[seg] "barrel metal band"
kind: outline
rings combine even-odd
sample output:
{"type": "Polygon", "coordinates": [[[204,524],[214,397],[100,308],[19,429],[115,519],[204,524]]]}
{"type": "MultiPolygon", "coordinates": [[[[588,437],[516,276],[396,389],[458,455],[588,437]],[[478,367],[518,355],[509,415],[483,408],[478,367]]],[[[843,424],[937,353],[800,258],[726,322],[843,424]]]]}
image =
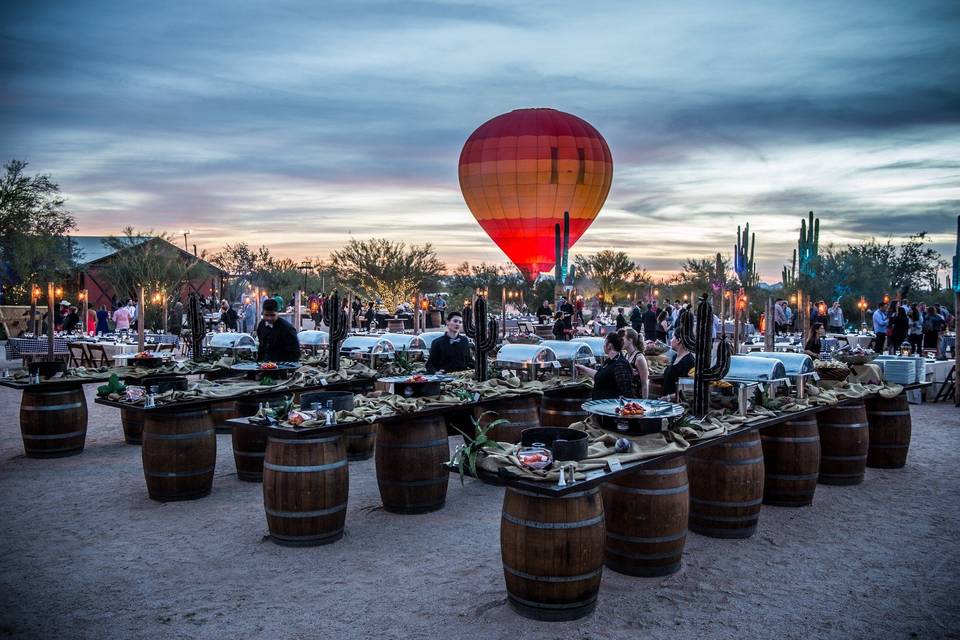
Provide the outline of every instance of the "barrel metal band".
{"type": "Polygon", "coordinates": [[[565,603],[548,603],[536,602],[524,599],[508,592],[509,599],[530,608],[537,609],[560,610],[577,609],[582,607],[586,607],[596,602],[597,597],[595,596],[587,600],[565,603]]]}
{"type": "Polygon", "coordinates": [[[908,448],[910,444],[886,444],[870,443],[870,449],[893,449],[908,448]]]}
{"type": "Polygon", "coordinates": [[[561,583],[575,582],[592,579],[601,575],[602,571],[602,567],[596,570],[583,574],[568,576],[540,576],[520,571],[513,568],[504,563],[503,567],[506,572],[521,578],[540,582],[561,583]]]}
{"type": "Polygon", "coordinates": [[[167,441],[173,441],[194,439],[205,436],[217,434],[214,429],[207,429],[208,430],[177,434],[156,434],[149,430],[145,430],[143,434],[145,438],[149,437],[149,439],[167,441]]]}
{"type": "Polygon", "coordinates": [[[298,536],[270,533],[270,537],[280,540],[298,541],[311,540],[323,540],[337,535],[342,533],[344,529],[342,527],[337,529],[318,534],[298,536]]]}
{"type": "Polygon", "coordinates": [[[401,443],[379,442],[377,443],[377,447],[397,449],[412,449],[427,448],[439,446],[449,446],[446,438],[412,443],[401,443]]]}
{"type": "Polygon", "coordinates": [[[719,460],[695,458],[697,463],[704,463],[728,466],[749,465],[758,464],[763,462],[763,457],[761,457],[739,460],[719,460]]]}
{"type": "Polygon", "coordinates": [[[549,408],[544,410],[543,408],[542,413],[550,415],[571,416],[579,417],[580,416],[585,416],[589,415],[586,411],[563,411],[549,408]]]}
{"type": "Polygon", "coordinates": [[[821,455],[821,460],[844,461],[856,461],[863,460],[867,459],[868,455],[856,456],[825,456],[821,455]]]}
{"type": "Polygon", "coordinates": [[[56,440],[75,437],[85,435],[86,430],[70,432],[60,434],[46,435],[22,434],[22,438],[32,440],[56,440]]]}
{"type": "Polygon", "coordinates": [[[184,418],[198,417],[206,415],[209,415],[209,410],[203,409],[196,411],[177,411],[172,409],[168,411],[152,412],[150,415],[155,417],[159,415],[165,418],[175,418],[179,419],[184,418]]]}
{"type": "Polygon", "coordinates": [[[304,473],[321,472],[335,469],[346,466],[349,462],[345,459],[331,463],[318,465],[300,466],[292,466],[280,465],[269,462],[264,462],[264,468],[274,471],[290,473],[304,473]]]}
{"type": "Polygon", "coordinates": [[[725,507],[732,508],[739,508],[757,506],[762,503],[762,498],[745,501],[718,501],[704,500],[699,498],[691,497],[691,503],[707,506],[725,507]]]}
{"type": "Polygon", "coordinates": [[[661,476],[674,475],[686,472],[686,464],[682,464],[678,466],[664,469],[640,469],[633,472],[638,475],[651,476],[661,476]]]}
{"type": "Polygon", "coordinates": [[[151,477],[166,478],[189,477],[201,475],[208,473],[212,473],[215,469],[215,465],[212,465],[203,469],[193,471],[173,472],[160,472],[144,470],[145,475],[151,477]]]}
{"type": "Polygon", "coordinates": [[[265,458],[265,452],[247,452],[234,449],[234,455],[242,457],[265,458]]]}
{"type": "Polygon", "coordinates": [[[340,439],[340,435],[317,438],[291,439],[270,437],[268,437],[268,442],[275,442],[279,444],[286,445],[315,444],[321,444],[334,442],[340,439]]]}
{"type": "Polygon", "coordinates": [[[21,405],[21,411],[45,412],[66,410],[80,408],[85,406],[85,402],[73,402],[75,403],[70,403],[55,405],[21,405]]]}
{"type": "Polygon", "coordinates": [[[644,560],[648,561],[655,560],[663,560],[673,558],[678,558],[681,554],[681,550],[657,554],[644,554],[632,553],[616,549],[606,546],[605,551],[607,554],[629,559],[634,560],[644,560]]]}
{"type": "Polygon", "coordinates": [[[625,493],[639,495],[673,495],[681,493],[686,493],[688,490],[688,484],[680,485],[682,486],[660,489],[644,489],[625,486],[613,483],[607,483],[606,488],[612,490],[625,493]]]}
{"type": "Polygon", "coordinates": [[[611,532],[608,529],[606,533],[607,538],[620,541],[633,543],[646,544],[652,544],[682,540],[687,534],[687,528],[678,533],[659,537],[644,537],[628,536],[611,532]]]}
{"type": "Polygon", "coordinates": [[[265,508],[266,515],[282,518],[303,518],[322,517],[343,511],[347,509],[347,501],[333,507],[325,509],[308,511],[283,511],[265,508]]]}
{"type": "Polygon", "coordinates": [[[502,518],[510,523],[536,529],[573,529],[582,528],[598,524],[604,522],[604,513],[588,519],[572,522],[544,522],[527,520],[516,517],[508,513],[502,513],[502,518]]]}
{"type": "Polygon", "coordinates": [[[508,487],[508,491],[518,494],[531,497],[551,500],[560,499],[566,499],[586,497],[595,495],[599,493],[600,489],[597,487],[583,491],[569,493],[558,496],[546,495],[529,491],[508,487]]]}
{"type": "Polygon", "coordinates": [[[725,443],[718,445],[724,448],[748,448],[762,445],[761,444],[760,439],[756,438],[749,441],[741,442],[737,442],[725,443]]]}
{"type": "Polygon", "coordinates": [[[781,442],[804,443],[808,443],[819,442],[819,436],[805,436],[803,437],[765,437],[762,439],[766,442],[781,442]]]}
{"type": "Polygon", "coordinates": [[[732,523],[747,522],[756,522],[759,517],[759,513],[745,516],[717,516],[706,514],[702,514],[692,511],[688,515],[692,519],[696,518],[705,521],[732,523]]]}
{"type": "Polygon", "coordinates": [[[869,427],[867,422],[862,423],[820,423],[819,425],[820,427],[837,428],[846,428],[857,429],[869,427]]]}
{"type": "Polygon", "coordinates": [[[801,481],[816,480],[819,476],[818,472],[813,474],[795,475],[771,474],[765,474],[765,478],[770,479],[790,481],[801,481]]]}
{"type": "Polygon", "coordinates": [[[378,479],[378,483],[382,485],[389,486],[428,486],[432,485],[447,484],[449,476],[445,474],[441,477],[423,480],[411,480],[407,481],[393,480],[378,479]]]}
{"type": "Polygon", "coordinates": [[[904,411],[872,411],[868,410],[867,413],[868,417],[871,416],[910,416],[910,410],[904,411]]]}

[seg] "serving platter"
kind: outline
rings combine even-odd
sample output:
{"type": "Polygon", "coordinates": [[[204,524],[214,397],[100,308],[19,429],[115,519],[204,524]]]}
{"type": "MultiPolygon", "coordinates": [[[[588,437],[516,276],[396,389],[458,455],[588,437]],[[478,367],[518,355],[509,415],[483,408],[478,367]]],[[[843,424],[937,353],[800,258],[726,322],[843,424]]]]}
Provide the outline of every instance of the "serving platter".
{"type": "Polygon", "coordinates": [[[622,397],[617,399],[592,400],[582,403],[582,409],[598,417],[601,427],[606,430],[631,435],[639,435],[656,433],[666,428],[671,421],[683,416],[685,409],[682,405],[661,400],[652,400],[622,397]],[[627,403],[633,403],[642,406],[645,412],[641,415],[621,415],[617,413],[617,408],[627,403]]]}

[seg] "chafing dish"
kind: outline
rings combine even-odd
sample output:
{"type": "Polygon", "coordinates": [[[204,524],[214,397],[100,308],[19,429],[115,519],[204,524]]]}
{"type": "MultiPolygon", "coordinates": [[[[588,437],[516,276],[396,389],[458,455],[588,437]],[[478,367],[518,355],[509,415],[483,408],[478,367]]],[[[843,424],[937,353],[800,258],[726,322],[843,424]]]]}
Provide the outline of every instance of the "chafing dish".
{"type": "Polygon", "coordinates": [[[588,345],[592,352],[596,362],[602,362],[605,356],[604,349],[604,345],[606,341],[606,337],[578,337],[576,341],[588,345]]]}
{"type": "MultiPolygon", "coordinates": [[[[764,383],[778,381],[786,381],[787,377],[786,369],[782,361],[776,358],[737,355],[731,357],[730,369],[724,379],[731,382],[764,383]]],[[[773,354],[778,356],[791,354],[773,354]]]]}
{"type": "Polygon", "coordinates": [[[255,358],[257,350],[257,343],[251,335],[245,333],[227,332],[209,333],[204,338],[205,352],[212,355],[232,357],[239,360],[255,358]]]}
{"type": "Polygon", "coordinates": [[[497,353],[493,367],[515,371],[521,379],[532,380],[548,376],[559,370],[560,364],[553,350],[540,344],[535,345],[523,344],[503,344],[497,353]]]}
{"type": "Polygon", "coordinates": [[[298,333],[298,339],[302,348],[307,348],[314,356],[322,348],[326,348],[329,344],[329,333],[324,331],[314,330],[305,330],[298,333]]]}
{"type": "Polygon", "coordinates": [[[357,360],[365,360],[371,368],[375,368],[379,362],[392,359],[395,352],[393,343],[379,335],[353,335],[347,337],[341,345],[341,354],[357,360]]]}
{"type": "Polygon", "coordinates": [[[796,387],[798,398],[805,398],[805,386],[807,378],[819,379],[812,360],[809,356],[803,353],[771,352],[753,352],[750,357],[768,358],[780,361],[784,366],[785,374],[796,387]]]}
{"type": "Polygon", "coordinates": [[[390,341],[393,345],[396,351],[422,351],[428,348],[421,336],[408,334],[385,333],[380,336],[380,338],[390,341]]]}
{"type": "Polygon", "coordinates": [[[561,369],[570,372],[573,379],[577,379],[579,375],[575,365],[580,364],[591,366],[595,364],[595,357],[589,345],[579,340],[573,341],[566,341],[553,340],[541,342],[539,345],[532,345],[546,347],[552,349],[555,355],[556,359],[560,364],[561,369]]]}

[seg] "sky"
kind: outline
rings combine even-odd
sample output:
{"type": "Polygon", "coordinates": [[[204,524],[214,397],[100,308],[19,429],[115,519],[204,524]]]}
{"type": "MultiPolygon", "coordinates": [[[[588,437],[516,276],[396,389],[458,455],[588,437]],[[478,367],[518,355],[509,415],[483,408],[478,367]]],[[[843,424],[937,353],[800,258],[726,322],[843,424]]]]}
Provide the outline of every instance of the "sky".
{"type": "Polygon", "coordinates": [[[385,237],[410,243],[431,242],[445,263],[507,261],[474,220],[460,193],[456,168],[463,143],[485,120],[520,107],[552,107],[586,119],[605,137],[614,158],[613,184],[605,205],[572,253],[622,250],[657,276],[676,271],[685,258],[732,253],[737,226],[748,222],[757,235],[756,256],[762,279],[775,282],[796,245],[801,218],[811,209],[821,218],[821,244],[901,239],[926,230],[944,256],[952,256],[960,204],[960,1],[664,2],[361,2],[172,2],[37,2],[3,3],[0,24],[0,160],[24,159],[32,172],[51,174],[60,185],[82,235],[117,234],[124,226],[170,232],[191,228],[190,242],[213,253],[229,241],[268,246],[276,256],[324,258],[351,238],[385,237]]]}

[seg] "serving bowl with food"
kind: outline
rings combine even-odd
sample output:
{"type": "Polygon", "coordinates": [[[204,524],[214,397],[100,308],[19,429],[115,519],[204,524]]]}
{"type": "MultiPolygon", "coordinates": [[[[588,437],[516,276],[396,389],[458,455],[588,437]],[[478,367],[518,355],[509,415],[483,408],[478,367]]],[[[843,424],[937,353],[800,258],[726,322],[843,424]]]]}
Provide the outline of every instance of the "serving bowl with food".
{"type": "Polygon", "coordinates": [[[660,432],[668,427],[671,422],[683,416],[685,410],[682,405],[661,400],[652,400],[621,397],[617,399],[589,400],[582,405],[583,410],[595,416],[602,429],[630,435],[641,435],[660,432]]]}

